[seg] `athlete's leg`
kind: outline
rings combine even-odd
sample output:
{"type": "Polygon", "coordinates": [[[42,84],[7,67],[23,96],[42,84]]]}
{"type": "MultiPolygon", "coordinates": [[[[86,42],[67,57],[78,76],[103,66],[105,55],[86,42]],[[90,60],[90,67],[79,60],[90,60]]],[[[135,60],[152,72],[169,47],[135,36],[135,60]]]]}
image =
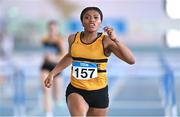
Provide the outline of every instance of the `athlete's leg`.
{"type": "Polygon", "coordinates": [[[76,93],[72,93],[68,96],[67,101],[67,103],[69,111],[72,117],[73,116],[78,116],[85,117],[87,113],[89,106],[88,105],[82,96],[76,93]]]}
{"type": "Polygon", "coordinates": [[[54,100],[58,103],[61,101],[62,95],[63,82],[63,78],[62,78],[58,76],[59,77],[54,78],[53,83],[53,96],[54,100]]]}
{"type": "Polygon", "coordinates": [[[87,116],[107,116],[108,108],[91,108],[91,107],[88,109],[87,116]]]}
{"type": "Polygon", "coordinates": [[[5,77],[4,76],[0,74],[0,86],[3,85],[4,81],[5,81],[5,77]]]}
{"type": "Polygon", "coordinates": [[[44,111],[47,112],[52,112],[52,96],[51,92],[52,94],[51,90],[52,92],[51,88],[48,88],[44,86],[44,81],[47,76],[49,72],[46,70],[42,70],[41,75],[41,79],[43,90],[43,96],[44,100],[43,98],[44,103],[42,104],[44,104],[43,108],[44,106],[44,111]]]}

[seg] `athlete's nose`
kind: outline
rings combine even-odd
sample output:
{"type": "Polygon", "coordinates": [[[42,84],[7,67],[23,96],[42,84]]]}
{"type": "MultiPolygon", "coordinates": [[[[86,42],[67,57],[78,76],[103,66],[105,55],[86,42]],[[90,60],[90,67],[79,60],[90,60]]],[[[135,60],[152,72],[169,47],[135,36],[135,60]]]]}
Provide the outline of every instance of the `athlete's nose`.
{"type": "Polygon", "coordinates": [[[91,23],[95,21],[96,20],[92,17],[90,17],[90,21],[91,23]]]}

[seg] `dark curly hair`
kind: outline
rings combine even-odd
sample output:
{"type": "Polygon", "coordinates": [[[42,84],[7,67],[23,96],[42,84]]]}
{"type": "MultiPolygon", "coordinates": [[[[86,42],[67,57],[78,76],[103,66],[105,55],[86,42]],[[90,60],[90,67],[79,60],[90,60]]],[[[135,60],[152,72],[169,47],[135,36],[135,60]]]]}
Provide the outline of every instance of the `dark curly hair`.
{"type": "Polygon", "coordinates": [[[94,10],[98,12],[99,13],[101,17],[100,17],[102,22],[103,18],[103,14],[101,10],[97,7],[87,7],[83,9],[80,15],[81,23],[83,21],[83,17],[86,12],[90,10],[94,10]]]}
{"type": "Polygon", "coordinates": [[[55,20],[51,20],[49,21],[48,22],[48,26],[53,25],[57,25],[57,21],[55,20]]]}

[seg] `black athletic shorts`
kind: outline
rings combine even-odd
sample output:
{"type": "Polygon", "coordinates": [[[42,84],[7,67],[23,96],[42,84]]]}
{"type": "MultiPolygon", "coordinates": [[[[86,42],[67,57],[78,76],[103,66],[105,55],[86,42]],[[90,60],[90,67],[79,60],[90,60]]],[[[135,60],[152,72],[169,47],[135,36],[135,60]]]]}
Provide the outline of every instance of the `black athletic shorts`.
{"type": "MultiPolygon", "coordinates": [[[[53,69],[56,65],[56,63],[47,61],[44,61],[44,62],[41,67],[41,70],[45,70],[49,71],[49,72],[53,70],[53,69]]],[[[60,73],[55,76],[62,74],[60,73]]]]}
{"type": "Polygon", "coordinates": [[[73,93],[77,93],[82,96],[87,103],[88,103],[89,107],[100,108],[107,108],[109,105],[108,87],[107,85],[105,88],[103,88],[98,90],[94,90],[90,91],[85,90],[73,87],[71,84],[72,83],[70,83],[67,88],[66,91],[66,101],[68,101],[67,99],[70,94],[73,93]]]}

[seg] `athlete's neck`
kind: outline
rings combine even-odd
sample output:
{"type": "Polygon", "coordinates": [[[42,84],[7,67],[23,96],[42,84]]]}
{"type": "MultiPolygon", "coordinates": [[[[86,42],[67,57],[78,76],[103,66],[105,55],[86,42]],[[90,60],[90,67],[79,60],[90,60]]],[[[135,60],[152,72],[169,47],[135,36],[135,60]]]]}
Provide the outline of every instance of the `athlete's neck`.
{"type": "Polygon", "coordinates": [[[97,32],[88,32],[84,31],[83,33],[82,31],[82,40],[86,43],[90,43],[94,41],[97,37],[97,32]]]}
{"type": "Polygon", "coordinates": [[[58,35],[56,34],[49,34],[49,38],[51,38],[51,42],[52,41],[56,40],[58,35]]]}

